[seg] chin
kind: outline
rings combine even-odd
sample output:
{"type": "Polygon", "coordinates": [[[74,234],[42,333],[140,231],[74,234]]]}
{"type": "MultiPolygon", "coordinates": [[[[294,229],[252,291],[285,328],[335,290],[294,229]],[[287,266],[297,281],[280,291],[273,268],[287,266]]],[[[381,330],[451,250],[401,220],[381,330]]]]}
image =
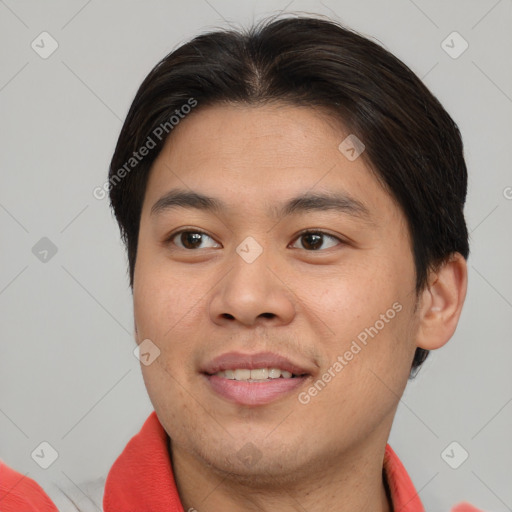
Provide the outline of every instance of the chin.
{"type": "Polygon", "coordinates": [[[207,465],[223,478],[227,477],[241,484],[256,487],[275,486],[277,482],[284,485],[294,483],[300,475],[307,475],[317,464],[320,468],[324,464],[325,454],[318,452],[318,448],[313,453],[303,441],[275,435],[275,439],[267,439],[270,431],[266,430],[258,435],[226,436],[221,442],[217,437],[212,444],[208,443],[213,449],[204,444],[195,444],[195,452],[201,463],[207,465]]]}
{"type": "Polygon", "coordinates": [[[297,465],[297,461],[289,462],[282,459],[279,454],[275,454],[271,459],[267,456],[263,455],[258,461],[253,464],[247,464],[239,459],[236,454],[227,458],[221,454],[219,459],[213,459],[211,455],[204,461],[222,478],[228,477],[230,481],[234,481],[245,487],[252,487],[256,489],[260,489],[265,487],[274,488],[278,484],[283,486],[295,483],[299,477],[303,472],[301,467],[297,465]]]}

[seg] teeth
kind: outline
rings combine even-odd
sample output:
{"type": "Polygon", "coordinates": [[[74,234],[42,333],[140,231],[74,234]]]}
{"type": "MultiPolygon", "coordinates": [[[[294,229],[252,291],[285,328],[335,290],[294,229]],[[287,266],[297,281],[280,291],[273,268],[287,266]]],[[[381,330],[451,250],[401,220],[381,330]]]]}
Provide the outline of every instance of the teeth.
{"type": "Polygon", "coordinates": [[[254,380],[259,381],[271,379],[284,378],[292,378],[292,373],[288,371],[277,368],[262,368],[258,369],[229,369],[224,371],[220,371],[215,374],[217,376],[233,380],[243,381],[254,380]]]}
{"type": "Polygon", "coordinates": [[[268,373],[269,373],[267,368],[262,368],[264,369],[253,369],[250,371],[250,375],[251,379],[257,380],[261,380],[269,378],[268,377],[268,373]]]}
{"type": "Polygon", "coordinates": [[[278,378],[281,376],[281,370],[278,368],[270,368],[268,374],[269,378],[273,379],[278,378]]]}
{"type": "Polygon", "coordinates": [[[236,369],[234,372],[234,376],[235,380],[241,381],[242,380],[246,380],[250,379],[251,375],[251,370],[247,369],[236,369]]]}

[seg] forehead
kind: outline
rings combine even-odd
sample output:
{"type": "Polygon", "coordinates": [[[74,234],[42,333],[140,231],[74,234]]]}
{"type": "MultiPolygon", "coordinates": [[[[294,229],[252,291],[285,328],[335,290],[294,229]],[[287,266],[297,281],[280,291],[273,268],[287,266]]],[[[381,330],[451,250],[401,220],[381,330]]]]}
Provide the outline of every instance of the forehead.
{"type": "Polygon", "coordinates": [[[351,134],[335,123],[321,111],[310,108],[285,105],[260,106],[222,105],[209,106],[201,109],[199,105],[196,111],[180,122],[172,131],[151,170],[146,192],[144,207],[145,212],[169,190],[179,188],[207,196],[221,198],[226,206],[251,210],[263,208],[275,213],[283,201],[300,195],[329,193],[340,194],[353,198],[379,218],[379,212],[396,208],[393,200],[381,186],[362,158],[349,159],[339,146],[351,134]]]}

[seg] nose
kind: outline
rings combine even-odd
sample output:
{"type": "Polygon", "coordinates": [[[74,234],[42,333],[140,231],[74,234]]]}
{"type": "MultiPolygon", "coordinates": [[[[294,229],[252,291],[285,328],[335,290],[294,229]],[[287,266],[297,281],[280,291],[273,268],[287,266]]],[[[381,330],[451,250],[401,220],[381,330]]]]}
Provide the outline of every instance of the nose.
{"type": "Polygon", "coordinates": [[[271,255],[269,250],[265,250],[253,261],[244,258],[235,252],[230,260],[231,268],[220,282],[211,297],[209,308],[210,317],[213,322],[219,325],[228,325],[233,322],[252,327],[258,325],[271,326],[286,325],[292,321],[296,313],[295,296],[287,283],[286,276],[282,269],[282,265],[276,265],[276,258],[271,255]]]}

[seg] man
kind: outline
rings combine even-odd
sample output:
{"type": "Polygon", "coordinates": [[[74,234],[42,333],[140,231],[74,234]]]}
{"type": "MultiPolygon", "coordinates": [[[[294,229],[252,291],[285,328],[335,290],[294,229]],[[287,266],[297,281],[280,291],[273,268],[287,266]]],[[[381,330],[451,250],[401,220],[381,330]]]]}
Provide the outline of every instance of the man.
{"type": "MultiPolygon", "coordinates": [[[[332,22],[307,16],[268,20],[245,33],[220,31],[198,36],[163,59],[144,80],[129,110],[111,163],[109,185],[111,203],[127,247],[136,333],[145,384],[155,410],[113,465],[106,480],[103,502],[105,512],[135,511],[306,510],[408,512],[424,510],[414,486],[387,441],[399,400],[410,375],[414,375],[430,351],[441,347],[453,336],[463,306],[467,284],[468,237],[463,211],[468,181],[462,143],[456,124],[429,91],[403,63],[376,44],[332,22]]],[[[456,510],[475,510],[467,504],[456,510]]]]}

